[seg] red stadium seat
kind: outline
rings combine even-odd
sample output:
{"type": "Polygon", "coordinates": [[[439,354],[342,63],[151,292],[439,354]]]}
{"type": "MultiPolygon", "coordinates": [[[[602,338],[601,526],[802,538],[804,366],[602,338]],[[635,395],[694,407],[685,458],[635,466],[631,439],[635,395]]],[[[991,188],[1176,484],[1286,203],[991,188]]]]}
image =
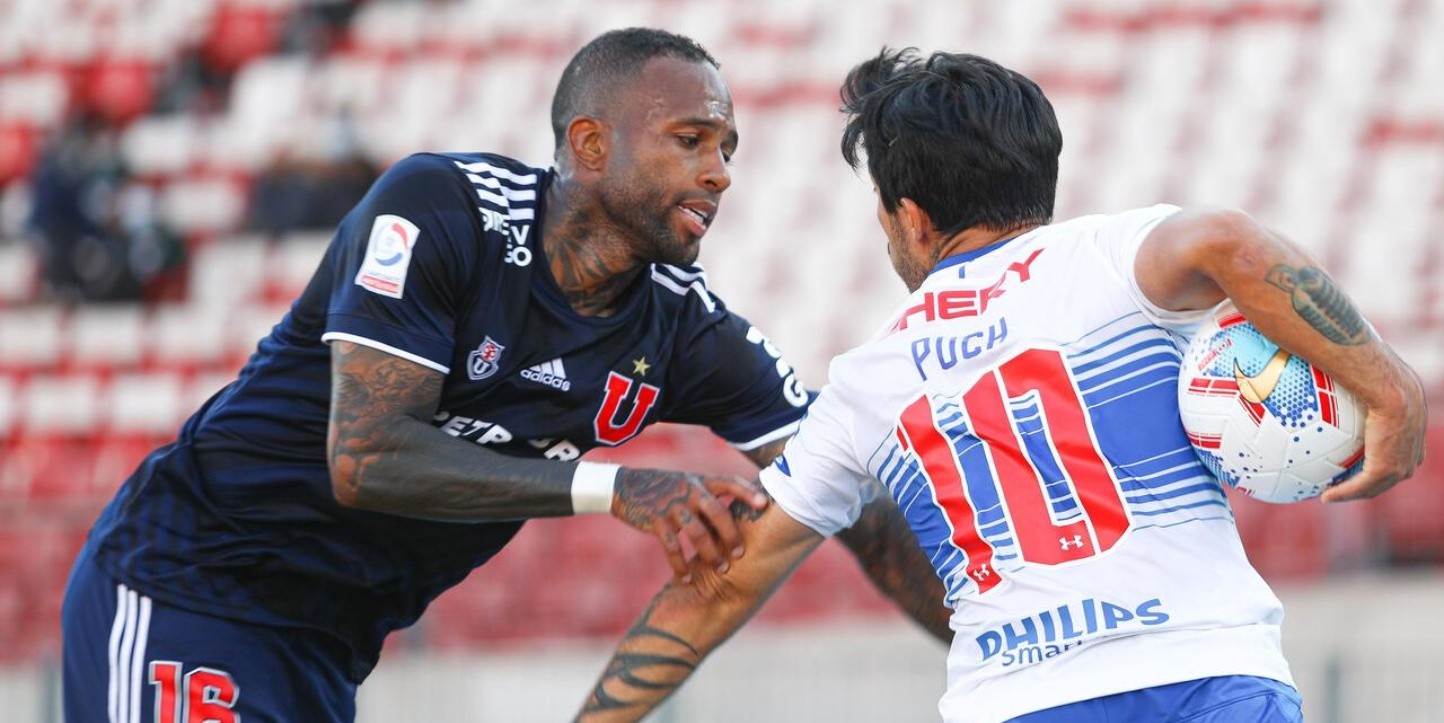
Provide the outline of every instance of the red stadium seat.
{"type": "Polygon", "coordinates": [[[85,107],[116,126],[123,126],[144,114],[150,109],[154,101],[156,69],[146,61],[138,58],[105,58],[94,64],[89,70],[80,98],[85,107]]]}
{"type": "Polygon", "coordinates": [[[27,510],[27,514],[51,515],[79,522],[93,515],[104,504],[104,498],[94,487],[94,445],[89,438],[32,435],[19,438],[12,443],[0,465],[0,488],[4,488],[13,508],[27,510]]]}
{"type": "Polygon", "coordinates": [[[37,133],[34,128],[23,123],[0,120],[0,185],[29,176],[38,156],[37,141],[37,133]]]}
{"type": "Polygon", "coordinates": [[[1425,464],[1417,471],[1414,479],[1406,481],[1373,502],[1381,514],[1378,523],[1386,537],[1388,554],[1392,561],[1402,564],[1437,564],[1444,559],[1444,528],[1439,521],[1444,518],[1444,424],[1435,423],[1430,430],[1425,464]]]}
{"type": "Polygon", "coordinates": [[[6,645],[0,646],[0,662],[31,660],[41,656],[54,657],[59,651],[59,619],[65,584],[73,561],[84,541],[86,527],[53,519],[32,516],[0,526],[0,640],[6,640],[6,645]]]}
{"type": "Polygon", "coordinates": [[[276,45],[280,19],[275,12],[261,5],[245,5],[237,3],[222,4],[211,20],[208,32],[201,42],[201,54],[207,64],[216,71],[225,74],[234,73],[247,64],[266,55],[276,45]]]}

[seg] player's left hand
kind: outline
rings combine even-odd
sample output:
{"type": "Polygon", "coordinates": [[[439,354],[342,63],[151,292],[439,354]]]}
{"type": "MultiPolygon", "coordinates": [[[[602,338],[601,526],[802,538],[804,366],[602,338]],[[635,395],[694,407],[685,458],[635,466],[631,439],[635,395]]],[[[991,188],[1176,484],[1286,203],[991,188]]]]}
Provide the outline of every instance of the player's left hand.
{"type": "Polygon", "coordinates": [[[741,535],[730,512],[718,498],[728,495],[759,511],[768,504],[768,498],[757,483],[732,475],[706,475],[672,471],[623,468],[619,473],[611,514],[638,529],[657,536],[677,577],[685,582],[690,578],[689,565],[680,540],[685,536],[701,561],[724,573],[730,560],[742,555],[741,535]]]}
{"type": "Polygon", "coordinates": [[[1360,472],[1325,491],[1321,496],[1323,502],[1338,502],[1376,497],[1411,476],[1424,457],[1427,412],[1422,383],[1415,372],[1396,358],[1398,382],[1393,396],[1399,401],[1388,406],[1369,406],[1365,420],[1365,461],[1360,472]]]}

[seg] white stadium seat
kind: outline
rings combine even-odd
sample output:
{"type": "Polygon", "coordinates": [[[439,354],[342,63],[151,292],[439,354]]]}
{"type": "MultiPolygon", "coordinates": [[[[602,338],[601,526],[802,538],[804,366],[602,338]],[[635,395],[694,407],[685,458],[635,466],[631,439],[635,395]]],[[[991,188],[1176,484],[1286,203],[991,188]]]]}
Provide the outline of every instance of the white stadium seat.
{"type": "Polygon", "coordinates": [[[121,151],[130,169],[140,175],[178,174],[187,170],[195,159],[201,137],[198,119],[187,115],[153,116],[139,119],[124,131],[121,140],[121,151]]]}
{"type": "Polygon", "coordinates": [[[266,260],[266,282],[274,292],[282,298],[288,300],[299,294],[309,282],[316,271],[333,236],[328,232],[290,234],[280,240],[272,249],[266,260]]]}
{"type": "Polygon", "coordinates": [[[19,386],[14,377],[4,374],[0,374],[0,445],[18,426],[18,419],[19,415],[18,402],[19,386]]]}
{"type": "Polygon", "coordinates": [[[62,323],[65,315],[57,307],[35,307],[0,311],[0,367],[48,367],[60,363],[62,356],[62,323]]]}
{"type": "Polygon", "coordinates": [[[226,358],[225,331],[226,308],[221,306],[202,306],[187,304],[173,304],[158,307],[151,317],[147,340],[157,364],[161,366],[200,366],[212,364],[226,358]]]}
{"type": "Polygon", "coordinates": [[[69,90],[63,74],[58,71],[47,71],[43,70],[17,74],[9,77],[0,76],[0,121],[9,120],[23,121],[35,126],[44,127],[57,124],[63,120],[69,98],[69,90]]]}
{"type": "Polygon", "coordinates": [[[161,197],[160,211],[163,218],[173,228],[182,233],[212,233],[236,229],[239,225],[246,209],[247,198],[245,189],[234,181],[223,178],[181,178],[167,185],[161,197]]]}
{"type": "Polygon", "coordinates": [[[38,267],[38,260],[32,248],[24,243],[0,241],[0,307],[8,306],[17,302],[27,300],[32,294],[37,281],[38,267]]]}
{"type": "Polygon", "coordinates": [[[94,375],[71,374],[67,375],[45,375],[32,377],[22,392],[20,406],[22,423],[28,431],[43,435],[80,435],[91,434],[97,429],[100,418],[101,383],[94,375]]]}
{"type": "Polygon", "coordinates": [[[184,408],[183,386],[178,376],[168,373],[121,374],[112,379],[106,396],[103,424],[112,431],[119,433],[139,433],[157,435],[174,432],[185,414],[192,410],[184,408]]]}
{"type": "Polygon", "coordinates": [[[87,367],[122,367],[138,364],[145,354],[144,323],[142,309],[138,306],[81,306],[70,317],[67,334],[69,343],[68,361],[87,367]]]}
{"type": "Polygon", "coordinates": [[[260,237],[243,236],[218,239],[195,250],[192,258],[188,297],[192,303],[202,306],[215,305],[228,306],[259,298],[265,285],[266,261],[269,244],[260,237]]]}

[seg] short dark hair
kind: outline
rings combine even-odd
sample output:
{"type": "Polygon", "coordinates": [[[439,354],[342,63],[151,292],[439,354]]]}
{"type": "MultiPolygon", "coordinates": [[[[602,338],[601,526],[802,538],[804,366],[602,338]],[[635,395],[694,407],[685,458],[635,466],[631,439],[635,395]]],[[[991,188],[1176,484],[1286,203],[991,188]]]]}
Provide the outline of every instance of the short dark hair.
{"type": "Polygon", "coordinates": [[[979,56],[938,52],[923,60],[915,48],[886,49],[851,70],[841,89],[843,112],[849,116],[840,146],[844,159],[857,170],[862,152],[885,209],[894,212],[901,198],[910,198],[928,213],[938,231],[947,237],[972,226],[1004,230],[1028,223],[1049,223],[1053,212],[1062,139],[1054,111],[1038,85],[1021,74],[979,56]]]}
{"type": "Polygon", "coordinates": [[[674,57],[697,62],[704,62],[720,69],[720,64],[700,45],[688,37],[657,29],[633,27],[606,32],[589,42],[576,53],[563,71],[552,100],[551,120],[556,146],[559,150],[565,142],[566,128],[575,116],[596,113],[598,104],[624,83],[634,78],[649,60],[659,57],[674,57]]]}

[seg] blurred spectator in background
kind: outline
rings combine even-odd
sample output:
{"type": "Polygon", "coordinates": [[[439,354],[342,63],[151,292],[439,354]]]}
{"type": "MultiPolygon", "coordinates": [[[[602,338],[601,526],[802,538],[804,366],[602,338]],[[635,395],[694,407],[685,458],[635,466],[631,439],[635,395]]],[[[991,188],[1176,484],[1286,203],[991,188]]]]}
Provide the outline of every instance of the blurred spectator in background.
{"type": "Polygon", "coordinates": [[[148,285],[159,280],[164,273],[178,267],[185,257],[181,240],[164,226],[157,214],[154,190],[130,177],[119,158],[115,129],[95,115],[82,114],[60,129],[46,143],[32,175],[32,207],[27,228],[37,238],[45,291],[59,301],[141,301],[148,285]]]}
{"type": "Polygon", "coordinates": [[[255,178],[251,188],[250,209],[246,224],[247,230],[278,235],[295,230],[328,230],[335,227],[378,177],[378,171],[361,153],[352,116],[348,113],[338,113],[313,127],[302,129],[255,178]]]}

